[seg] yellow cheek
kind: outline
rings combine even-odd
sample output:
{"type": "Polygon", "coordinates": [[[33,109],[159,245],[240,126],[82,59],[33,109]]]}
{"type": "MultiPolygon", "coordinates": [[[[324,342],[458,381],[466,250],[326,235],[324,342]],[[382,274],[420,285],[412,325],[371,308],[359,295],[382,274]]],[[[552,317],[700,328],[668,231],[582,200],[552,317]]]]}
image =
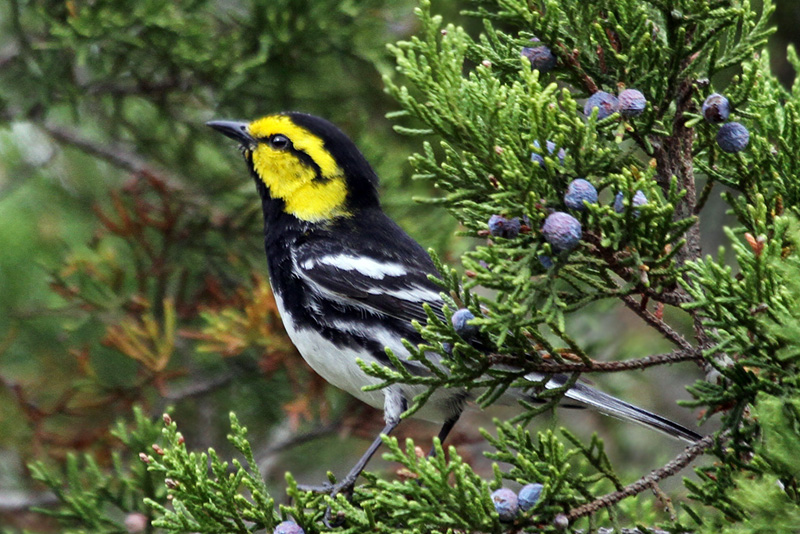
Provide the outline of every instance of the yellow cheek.
{"type": "Polygon", "coordinates": [[[324,183],[309,183],[302,186],[290,197],[286,199],[286,211],[303,220],[316,222],[347,214],[344,205],[346,197],[346,187],[343,179],[338,178],[324,183]]]}
{"type": "Polygon", "coordinates": [[[317,222],[345,214],[346,187],[344,177],[337,176],[325,181],[313,181],[316,176],[314,170],[303,164],[289,152],[277,152],[268,147],[257,147],[253,154],[253,164],[258,175],[269,189],[270,197],[284,200],[286,211],[302,220],[317,222]]]}
{"type": "Polygon", "coordinates": [[[295,158],[284,152],[277,152],[266,147],[258,147],[253,154],[253,161],[255,169],[260,177],[268,187],[272,196],[276,198],[286,199],[292,196],[297,189],[303,185],[312,181],[314,177],[314,172],[298,162],[295,158]]]}

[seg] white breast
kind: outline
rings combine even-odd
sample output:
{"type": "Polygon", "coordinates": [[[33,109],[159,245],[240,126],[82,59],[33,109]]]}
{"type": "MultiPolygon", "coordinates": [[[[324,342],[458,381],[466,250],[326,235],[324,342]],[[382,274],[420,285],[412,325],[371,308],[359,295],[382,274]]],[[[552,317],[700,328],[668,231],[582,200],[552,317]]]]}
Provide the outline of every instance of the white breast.
{"type": "Polygon", "coordinates": [[[382,409],[384,401],[384,395],[382,391],[363,392],[361,388],[365,386],[380,383],[378,379],[365,375],[356,363],[357,357],[368,362],[373,359],[366,354],[347,347],[341,348],[332,343],[316,331],[310,328],[298,328],[286,310],[282,299],[276,292],[275,300],[288,335],[302,356],[312,369],[329,383],[351,394],[370,405],[382,409]]]}
{"type": "MultiPolygon", "coordinates": [[[[362,391],[363,387],[381,383],[380,379],[366,375],[357,364],[358,358],[369,364],[375,361],[371,354],[346,347],[338,347],[314,329],[298,327],[287,312],[281,296],[275,293],[275,300],[285,328],[290,338],[304,359],[314,371],[331,384],[349,393],[364,402],[378,409],[383,409],[385,398],[384,390],[362,391]]],[[[451,415],[450,400],[454,394],[453,390],[439,389],[419,411],[415,413],[414,417],[434,422],[441,423],[451,415]]],[[[409,355],[399,337],[384,329],[371,332],[383,344],[391,349],[401,360],[409,355]]],[[[402,393],[410,404],[415,396],[425,391],[425,387],[402,385],[402,393]]],[[[340,329],[347,330],[346,325],[341,325],[340,329]]]]}

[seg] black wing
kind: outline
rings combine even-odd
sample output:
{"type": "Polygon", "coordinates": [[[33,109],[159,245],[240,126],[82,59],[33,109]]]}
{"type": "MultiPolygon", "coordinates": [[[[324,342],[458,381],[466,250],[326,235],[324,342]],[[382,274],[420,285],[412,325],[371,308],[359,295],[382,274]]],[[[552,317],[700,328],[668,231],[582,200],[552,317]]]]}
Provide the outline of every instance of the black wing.
{"type": "Polygon", "coordinates": [[[428,303],[439,317],[443,317],[441,310],[442,304],[439,287],[428,279],[429,274],[437,274],[435,267],[425,251],[386,216],[379,212],[370,217],[361,217],[359,221],[347,220],[318,234],[309,236],[297,244],[292,253],[295,270],[320,297],[330,299],[373,315],[390,317],[408,323],[415,319],[423,324],[428,320],[422,304],[428,303]],[[338,239],[331,239],[334,234],[338,239]]]}

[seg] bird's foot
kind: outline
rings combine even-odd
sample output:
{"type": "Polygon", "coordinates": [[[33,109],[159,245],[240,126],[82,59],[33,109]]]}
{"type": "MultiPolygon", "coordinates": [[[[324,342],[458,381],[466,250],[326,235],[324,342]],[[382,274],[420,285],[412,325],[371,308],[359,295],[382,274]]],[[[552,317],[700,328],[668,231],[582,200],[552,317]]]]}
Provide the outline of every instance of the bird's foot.
{"type": "MultiPolygon", "coordinates": [[[[353,489],[357,478],[348,476],[344,479],[336,483],[326,483],[319,485],[298,485],[298,490],[329,495],[332,499],[340,494],[344,495],[349,501],[352,497],[353,489]]],[[[323,524],[328,528],[334,528],[340,526],[344,523],[344,512],[339,512],[334,519],[331,515],[332,510],[329,504],[323,517],[323,524]]]]}

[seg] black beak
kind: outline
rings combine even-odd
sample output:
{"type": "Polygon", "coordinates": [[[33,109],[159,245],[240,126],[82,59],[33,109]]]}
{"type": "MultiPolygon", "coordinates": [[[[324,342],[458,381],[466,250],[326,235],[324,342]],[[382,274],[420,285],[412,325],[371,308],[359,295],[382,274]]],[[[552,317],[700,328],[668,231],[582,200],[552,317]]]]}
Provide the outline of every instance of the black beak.
{"type": "Polygon", "coordinates": [[[213,121],[206,122],[206,125],[231,138],[237,141],[245,148],[254,148],[258,141],[248,133],[248,123],[244,122],[221,120],[215,120],[213,121]]]}

